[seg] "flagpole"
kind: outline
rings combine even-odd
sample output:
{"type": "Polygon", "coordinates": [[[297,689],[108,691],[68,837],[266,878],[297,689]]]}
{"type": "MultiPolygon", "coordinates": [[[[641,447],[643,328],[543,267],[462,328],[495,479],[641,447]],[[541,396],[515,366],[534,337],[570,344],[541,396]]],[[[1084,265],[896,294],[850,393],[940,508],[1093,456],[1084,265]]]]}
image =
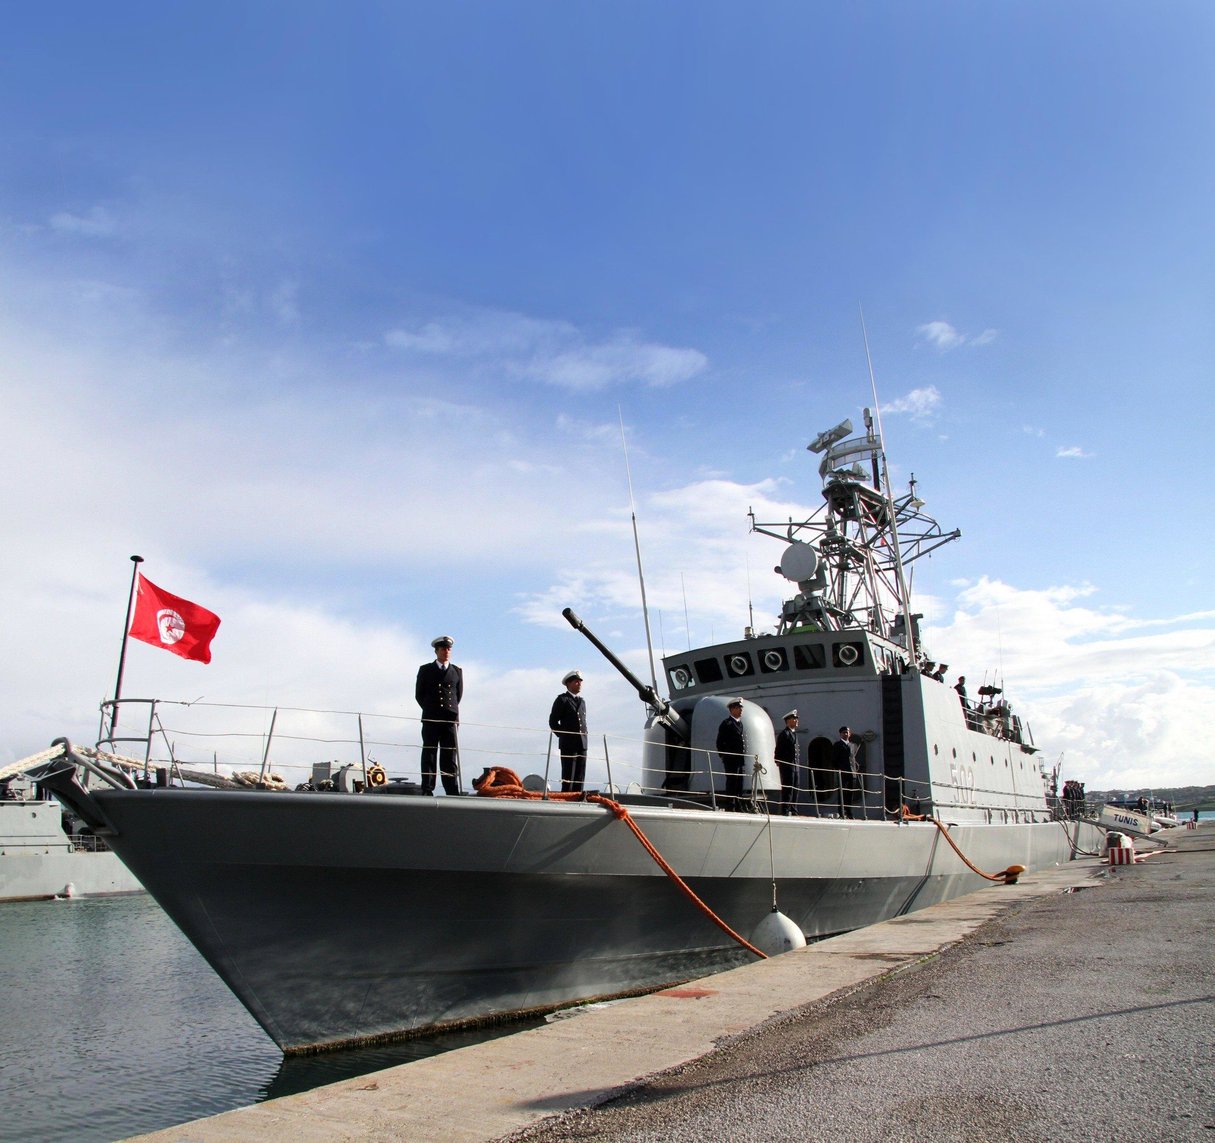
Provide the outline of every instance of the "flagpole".
{"type": "Polygon", "coordinates": [[[138,565],[143,562],[143,556],[133,555],[130,558],[133,564],[132,578],[128,598],[128,603],[123,631],[123,637],[110,722],[109,739],[112,747],[114,734],[117,722],[125,662],[125,656],[127,645],[127,633],[130,626],[132,609],[138,572],[138,565]]]}

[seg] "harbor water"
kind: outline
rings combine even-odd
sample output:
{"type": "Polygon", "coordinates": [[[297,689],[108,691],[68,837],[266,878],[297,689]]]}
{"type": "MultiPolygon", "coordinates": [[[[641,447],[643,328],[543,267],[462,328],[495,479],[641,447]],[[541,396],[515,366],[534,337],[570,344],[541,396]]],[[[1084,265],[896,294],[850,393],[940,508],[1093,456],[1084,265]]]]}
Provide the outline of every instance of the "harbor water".
{"type": "Polygon", "coordinates": [[[380,1048],[286,1059],[147,894],[117,897],[0,904],[0,963],[4,970],[0,1006],[0,1143],[105,1143],[373,1071],[517,1029],[457,1033],[380,1048]]]}

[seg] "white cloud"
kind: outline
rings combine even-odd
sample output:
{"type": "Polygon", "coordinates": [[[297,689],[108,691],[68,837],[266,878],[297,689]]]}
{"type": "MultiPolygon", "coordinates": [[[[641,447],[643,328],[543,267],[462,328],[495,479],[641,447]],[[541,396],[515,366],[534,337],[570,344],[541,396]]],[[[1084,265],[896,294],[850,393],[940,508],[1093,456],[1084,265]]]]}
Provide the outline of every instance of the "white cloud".
{"type": "Polygon", "coordinates": [[[983,346],[992,343],[998,335],[998,331],[989,328],[976,335],[971,336],[962,333],[947,321],[936,320],[919,325],[916,331],[923,339],[943,352],[955,349],[964,345],[983,346]]]}
{"type": "Polygon", "coordinates": [[[940,393],[934,385],[915,389],[904,396],[883,407],[882,414],[897,415],[906,414],[919,423],[925,423],[932,420],[942,400],[940,393]]]}
{"type": "MultiPolygon", "coordinates": [[[[1065,775],[1085,780],[1091,788],[1204,784],[1212,780],[1209,762],[1193,750],[1193,727],[1215,719],[1215,618],[1210,612],[1141,621],[1118,609],[1091,606],[1096,591],[1088,585],[1068,585],[1042,590],[1026,590],[985,578],[958,591],[947,620],[932,624],[926,642],[931,653],[951,664],[951,674],[966,673],[972,696],[983,679],[1005,685],[1006,697],[1031,724],[1037,743],[1051,760],[1063,750],[1065,775]]],[[[934,607],[945,612],[943,602],[935,599],[934,607]]]]}
{"type": "Polygon", "coordinates": [[[917,326],[917,332],[926,340],[943,350],[955,348],[965,343],[965,338],[951,325],[947,322],[941,321],[934,321],[917,326]]]}
{"type": "Polygon", "coordinates": [[[83,215],[66,212],[59,212],[51,216],[49,223],[51,229],[60,233],[80,235],[91,238],[99,238],[110,237],[116,234],[118,229],[117,221],[105,207],[95,206],[83,215]]]}
{"type": "Polygon", "coordinates": [[[406,353],[451,358],[469,363],[482,372],[548,384],[578,392],[589,392],[632,381],[659,388],[682,383],[707,369],[708,359],[701,351],[646,342],[631,331],[619,331],[606,340],[592,341],[569,322],[539,320],[501,311],[480,311],[428,321],[415,327],[391,329],[383,336],[386,346],[406,353]]]}
{"type": "Polygon", "coordinates": [[[1059,446],[1056,450],[1055,454],[1056,458],[1073,459],[1087,459],[1092,458],[1094,454],[1085,450],[1078,446],[1059,446]]]}

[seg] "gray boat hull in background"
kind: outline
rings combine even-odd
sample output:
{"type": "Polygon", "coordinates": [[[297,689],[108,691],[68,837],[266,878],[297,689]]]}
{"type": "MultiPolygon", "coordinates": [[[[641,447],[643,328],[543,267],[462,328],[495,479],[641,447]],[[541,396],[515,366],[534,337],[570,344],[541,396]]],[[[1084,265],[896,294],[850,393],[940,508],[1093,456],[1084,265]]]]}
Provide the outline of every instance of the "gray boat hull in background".
{"type": "MultiPolygon", "coordinates": [[[[751,957],[707,919],[662,872],[624,824],[603,806],[580,803],[302,793],[104,789],[92,795],[115,828],[112,846],[273,1039],[287,1052],[337,1046],[552,1009],[576,1002],[662,987],[738,964],[751,957]]],[[[632,808],[632,816],[663,856],[724,921],[747,938],[772,908],[774,874],[779,907],[811,939],[867,925],[992,884],[970,872],[932,824],[781,817],[650,806],[632,808]]],[[[995,873],[1014,863],[1032,870],[1068,861],[1079,833],[1080,848],[1095,848],[1098,831],[1083,823],[958,824],[950,833],[977,867],[995,873]]]]}
{"type": "Polygon", "coordinates": [[[73,839],[66,834],[62,823],[63,811],[58,801],[15,800],[0,802],[0,903],[68,897],[105,896],[142,892],[143,887],[115,853],[97,846],[95,837],[83,836],[73,839]]]}

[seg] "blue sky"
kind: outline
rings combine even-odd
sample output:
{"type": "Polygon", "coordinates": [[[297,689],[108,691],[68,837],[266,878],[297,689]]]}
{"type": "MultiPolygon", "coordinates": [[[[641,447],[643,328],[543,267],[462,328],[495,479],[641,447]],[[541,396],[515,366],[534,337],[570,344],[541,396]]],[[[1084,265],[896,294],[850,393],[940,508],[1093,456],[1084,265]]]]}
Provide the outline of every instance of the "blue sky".
{"type": "Polygon", "coordinates": [[[964,536],[916,571],[930,652],[973,677],[997,673],[1063,771],[1097,786],[1215,782],[1200,730],[1215,716],[1215,626],[1209,574],[1215,244],[1212,235],[1215,14],[1207,4],[717,3],[80,4],[6,7],[0,66],[0,349],[5,607],[0,757],[22,758],[63,732],[90,741],[97,700],[111,692],[132,552],[155,583],[213,608],[224,620],[208,668],[138,645],[129,656],[126,693],[413,715],[409,687],[435,633],[450,632],[469,677],[467,716],[492,754],[496,726],[540,727],[567,666],[584,668],[593,731],[633,736],[641,707],[559,616],[568,604],[646,674],[620,425],[625,424],[656,638],[671,649],[737,632],[774,623],[782,592],[771,541],[747,535],[746,509],[786,515],[818,498],[810,438],[871,402],[859,314],[863,306],[896,482],[914,473],[930,510],[964,536]]]}

